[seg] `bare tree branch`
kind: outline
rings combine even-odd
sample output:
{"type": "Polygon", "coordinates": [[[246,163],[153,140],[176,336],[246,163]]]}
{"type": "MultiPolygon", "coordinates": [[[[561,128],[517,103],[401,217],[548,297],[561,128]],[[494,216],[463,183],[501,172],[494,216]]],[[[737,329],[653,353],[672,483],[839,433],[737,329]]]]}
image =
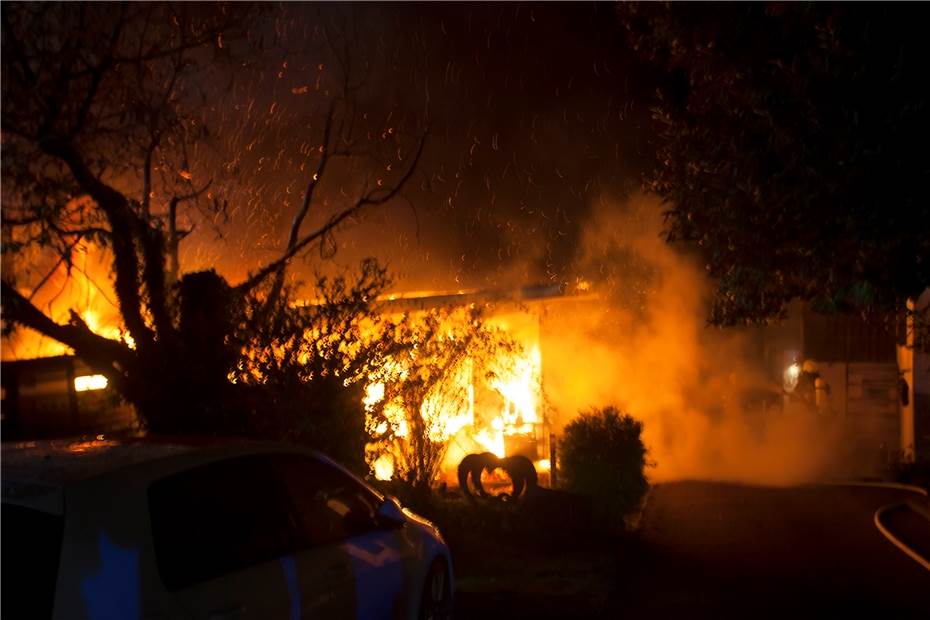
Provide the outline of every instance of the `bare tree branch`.
{"type": "MultiPolygon", "coordinates": [[[[322,179],[331,155],[331,137],[334,119],[336,112],[336,104],[334,100],[329,109],[325,125],[322,143],[323,150],[315,170],[310,179],[305,190],[304,197],[301,207],[295,215],[291,225],[286,250],[293,248],[298,242],[300,238],[300,230],[310,208],[316,188],[322,179]]],[[[276,302],[284,285],[286,263],[282,263],[277,270],[271,290],[266,299],[261,313],[265,315],[276,302]]]]}
{"type": "Polygon", "coordinates": [[[76,229],[63,229],[53,224],[50,224],[51,229],[55,231],[55,233],[63,237],[78,237],[78,240],[90,236],[110,236],[110,231],[104,228],[100,227],[89,226],[76,229]]]}
{"type": "Polygon", "coordinates": [[[112,65],[112,60],[121,36],[125,23],[124,19],[126,9],[125,5],[120,5],[120,16],[111,34],[107,52],[103,59],[91,70],[91,79],[84,98],[79,108],[72,126],[68,134],[69,139],[75,137],[83,128],[92,105],[96,97],[103,78],[112,65]]]}
{"type": "Polygon", "coordinates": [[[365,192],[354,204],[328,219],[322,226],[313,232],[308,234],[288,248],[281,257],[262,268],[239,285],[234,288],[240,294],[245,294],[259,285],[268,277],[287,265],[292,258],[302,250],[315,241],[323,237],[333,230],[346,219],[357,213],[366,206],[375,206],[383,204],[395,197],[403,188],[413,175],[423,150],[428,133],[428,129],[419,138],[416,150],[403,176],[391,188],[383,187],[365,192]]]}
{"type": "Polygon", "coordinates": [[[143,277],[148,295],[148,306],[159,340],[163,343],[173,344],[176,335],[171,318],[166,294],[165,261],[165,240],[162,231],[139,218],[135,218],[136,225],[143,256],[143,277]]]}
{"type": "Polygon", "coordinates": [[[143,217],[147,219],[150,215],[151,191],[152,184],[151,181],[152,165],[152,161],[157,142],[153,139],[146,151],[143,163],[143,182],[141,200],[140,204],[142,209],[143,217]]]}
{"type": "Polygon", "coordinates": [[[83,275],[87,282],[91,284],[96,289],[98,294],[114,309],[119,310],[118,303],[112,299],[106,289],[104,289],[86,269],[74,264],[73,268],[83,275]]]}
{"type": "Polygon", "coordinates": [[[102,181],[90,171],[83,159],[70,143],[58,140],[46,140],[41,143],[43,150],[66,164],[77,182],[96,202],[107,217],[112,233],[116,290],[120,305],[120,310],[129,333],[140,348],[144,348],[152,342],[154,336],[142,318],[142,303],[139,288],[139,263],[134,243],[137,217],[133,212],[126,197],[102,181]]]}
{"type": "Polygon", "coordinates": [[[3,320],[30,328],[48,336],[75,350],[77,354],[89,362],[107,365],[114,369],[113,363],[123,366],[129,363],[133,355],[132,350],[122,343],[99,336],[88,329],[86,325],[70,324],[63,325],[53,321],[8,283],[2,281],[3,320]]]}
{"type": "Polygon", "coordinates": [[[193,229],[183,230],[177,229],[177,208],[180,203],[197,199],[211,187],[212,179],[202,187],[189,194],[181,196],[175,196],[170,200],[167,221],[168,236],[165,250],[168,258],[167,285],[172,286],[178,279],[180,270],[179,257],[179,242],[193,229]]]}
{"type": "Polygon", "coordinates": [[[75,247],[80,240],[79,238],[72,242],[68,249],[60,254],[58,259],[51,269],[46,274],[36,285],[30,293],[28,299],[30,302],[51,278],[58,269],[67,259],[69,251],[75,247]]]}

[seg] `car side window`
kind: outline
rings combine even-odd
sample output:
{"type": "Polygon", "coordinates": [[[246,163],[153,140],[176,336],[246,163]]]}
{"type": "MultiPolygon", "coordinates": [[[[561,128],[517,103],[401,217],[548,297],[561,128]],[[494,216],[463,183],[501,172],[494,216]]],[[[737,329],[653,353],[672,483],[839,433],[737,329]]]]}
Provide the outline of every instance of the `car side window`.
{"type": "Polygon", "coordinates": [[[379,527],[377,515],[379,499],[357,481],[326,462],[310,457],[299,455],[281,455],[277,460],[281,468],[284,481],[295,507],[303,536],[304,544],[308,546],[339,542],[350,537],[366,533],[379,527]]]}
{"type": "Polygon", "coordinates": [[[153,541],[157,564],[163,582],[169,590],[181,589],[256,564],[285,555],[299,546],[291,505],[276,468],[265,454],[223,460],[201,466],[166,477],[153,483],[148,491],[153,541]]]}
{"type": "Polygon", "coordinates": [[[0,615],[4,618],[52,618],[65,520],[60,516],[49,514],[30,508],[3,502],[0,512],[2,528],[2,572],[2,596],[0,600],[0,615]]]}

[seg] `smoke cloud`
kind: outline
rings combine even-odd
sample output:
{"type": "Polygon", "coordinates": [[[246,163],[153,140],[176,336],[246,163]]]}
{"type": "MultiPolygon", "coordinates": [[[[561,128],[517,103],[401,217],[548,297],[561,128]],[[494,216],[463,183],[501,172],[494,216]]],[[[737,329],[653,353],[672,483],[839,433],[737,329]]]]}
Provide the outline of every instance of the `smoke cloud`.
{"type": "Polygon", "coordinates": [[[661,208],[654,199],[639,196],[620,204],[603,201],[586,226],[575,264],[576,273],[592,280],[597,299],[551,303],[544,319],[543,357],[545,390],[551,409],[556,433],[582,409],[614,404],[644,422],[644,439],[654,464],[649,477],[655,481],[682,478],[707,478],[771,484],[789,484],[811,481],[827,475],[838,436],[837,429],[811,415],[779,411],[770,404],[780,401],[780,386],[767,380],[751,354],[755,331],[720,329],[705,324],[710,283],[697,256],[667,244],[661,236],[662,221],[661,208]]]}

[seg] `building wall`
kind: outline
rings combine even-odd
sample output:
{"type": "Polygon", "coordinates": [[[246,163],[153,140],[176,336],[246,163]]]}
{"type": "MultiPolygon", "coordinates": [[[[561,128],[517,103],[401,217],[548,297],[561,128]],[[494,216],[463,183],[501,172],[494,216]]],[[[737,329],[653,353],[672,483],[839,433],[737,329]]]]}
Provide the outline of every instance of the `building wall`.
{"type": "Polygon", "coordinates": [[[107,433],[135,428],[137,421],[132,407],[121,401],[110,388],[77,393],[74,384],[75,377],[94,373],[91,369],[79,359],[68,356],[2,363],[3,400],[2,409],[3,441],[107,433]]]}
{"type": "Polygon", "coordinates": [[[875,459],[874,465],[881,469],[891,465],[898,459],[901,449],[901,421],[898,396],[898,364],[887,363],[851,363],[849,367],[847,421],[848,429],[854,439],[856,452],[860,454],[864,463],[868,463],[869,459],[875,459]]]}
{"type": "Polygon", "coordinates": [[[902,448],[902,419],[900,406],[899,367],[894,334],[888,332],[882,325],[867,323],[856,316],[820,315],[810,311],[800,304],[793,304],[786,321],[761,331],[760,338],[763,361],[773,380],[780,380],[783,372],[792,362],[813,361],[819,374],[829,387],[829,393],[819,412],[842,421],[844,444],[841,448],[844,457],[853,467],[852,475],[871,476],[882,474],[899,456],[902,448]]]}
{"type": "MultiPolygon", "coordinates": [[[[917,341],[912,317],[905,321],[904,346],[899,346],[897,353],[901,381],[900,390],[901,403],[900,408],[902,422],[901,439],[903,455],[906,460],[930,463],[930,352],[930,344],[917,341]]],[[[930,303],[930,289],[927,289],[916,302],[908,305],[913,310],[926,310],[930,303]]]]}

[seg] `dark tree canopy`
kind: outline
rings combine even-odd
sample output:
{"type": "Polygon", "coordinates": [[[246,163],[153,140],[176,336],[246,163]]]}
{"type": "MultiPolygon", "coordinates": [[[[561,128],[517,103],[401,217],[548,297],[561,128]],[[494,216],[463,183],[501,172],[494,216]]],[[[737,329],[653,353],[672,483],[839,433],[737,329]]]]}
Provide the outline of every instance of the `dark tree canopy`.
{"type": "Polygon", "coordinates": [[[930,139],[926,41],[927,6],[789,3],[669,4],[625,3],[618,9],[635,51],[666,74],[654,112],[657,130],[656,162],[647,184],[668,204],[668,237],[695,243],[702,251],[708,271],[717,282],[711,319],[716,324],[754,323],[781,315],[791,299],[803,299],[824,312],[898,313],[930,284],[930,160],[925,149],[930,139]]]}

